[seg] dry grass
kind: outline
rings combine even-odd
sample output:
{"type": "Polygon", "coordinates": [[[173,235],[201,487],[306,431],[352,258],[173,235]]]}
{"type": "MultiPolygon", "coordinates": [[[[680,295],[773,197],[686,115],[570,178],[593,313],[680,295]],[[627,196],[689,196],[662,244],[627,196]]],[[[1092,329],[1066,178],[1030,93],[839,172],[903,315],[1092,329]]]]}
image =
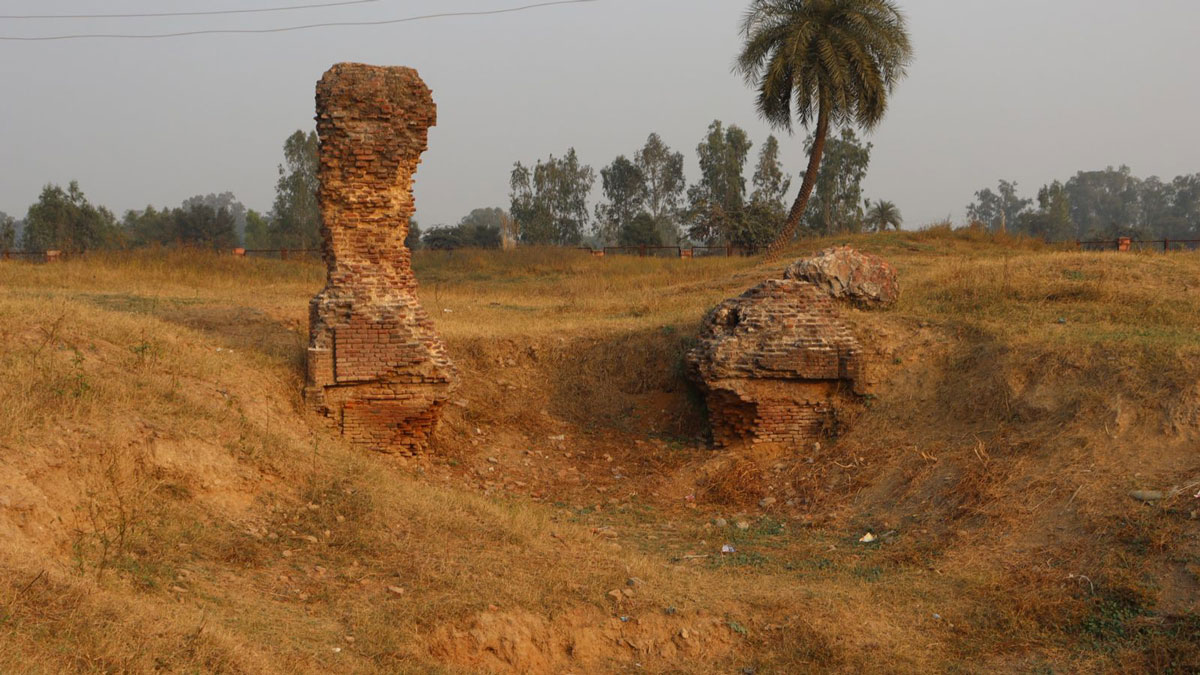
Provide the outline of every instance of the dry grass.
{"type": "Polygon", "coordinates": [[[422,298],[464,371],[465,386],[442,435],[439,461],[419,466],[351,452],[304,412],[298,396],[308,299],[323,282],[319,264],[162,253],[100,256],[55,266],[0,264],[0,570],[0,672],[419,672],[496,667],[615,672],[639,663],[652,671],[1024,671],[1185,670],[1200,666],[1196,613],[1200,547],[1187,493],[1150,508],[1127,499],[1130,489],[1168,489],[1198,480],[1200,257],[1077,253],[970,231],[933,230],[853,238],[851,244],[888,257],[901,269],[905,298],[892,313],[847,313],[875,351],[886,383],[843,438],[775,460],[715,457],[695,443],[704,418],[678,367],[705,310],[781,269],[753,259],[666,260],[598,259],[560,250],[434,253],[417,256],[422,298]],[[780,495],[778,506],[761,511],[758,497],[780,495]],[[876,545],[857,542],[868,529],[881,537],[876,545]],[[588,660],[571,662],[565,644],[588,660]]]}

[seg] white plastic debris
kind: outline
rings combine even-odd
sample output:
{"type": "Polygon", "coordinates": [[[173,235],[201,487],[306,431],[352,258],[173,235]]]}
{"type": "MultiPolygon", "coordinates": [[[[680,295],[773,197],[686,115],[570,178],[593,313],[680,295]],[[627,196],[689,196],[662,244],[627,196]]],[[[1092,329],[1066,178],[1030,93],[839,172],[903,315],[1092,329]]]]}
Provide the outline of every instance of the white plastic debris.
{"type": "Polygon", "coordinates": [[[878,537],[869,532],[860,539],[860,543],[872,543],[876,541],[878,537]]]}
{"type": "Polygon", "coordinates": [[[733,554],[737,552],[735,548],[731,545],[727,544],[722,546],[721,551],[722,554],[733,554]]]}

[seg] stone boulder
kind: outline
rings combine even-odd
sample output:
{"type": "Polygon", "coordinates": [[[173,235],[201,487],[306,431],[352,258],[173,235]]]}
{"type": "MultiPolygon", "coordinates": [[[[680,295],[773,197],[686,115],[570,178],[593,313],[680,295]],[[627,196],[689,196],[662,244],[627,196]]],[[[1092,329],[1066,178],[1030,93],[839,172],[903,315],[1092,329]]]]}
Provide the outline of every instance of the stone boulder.
{"type": "Polygon", "coordinates": [[[837,397],[853,392],[860,370],[860,344],[838,317],[838,311],[829,294],[811,283],[790,279],[768,280],[738,297],[725,301],[705,317],[698,346],[688,354],[689,372],[705,391],[716,445],[726,447],[741,443],[798,445],[816,440],[833,424],[837,397]]]}
{"type": "Polygon", "coordinates": [[[860,252],[848,246],[829,248],[813,258],[798,260],[787,268],[784,278],[808,282],[821,288],[833,298],[848,300],[864,308],[884,308],[892,306],[899,300],[900,290],[896,271],[889,263],[877,256],[860,252]]]}

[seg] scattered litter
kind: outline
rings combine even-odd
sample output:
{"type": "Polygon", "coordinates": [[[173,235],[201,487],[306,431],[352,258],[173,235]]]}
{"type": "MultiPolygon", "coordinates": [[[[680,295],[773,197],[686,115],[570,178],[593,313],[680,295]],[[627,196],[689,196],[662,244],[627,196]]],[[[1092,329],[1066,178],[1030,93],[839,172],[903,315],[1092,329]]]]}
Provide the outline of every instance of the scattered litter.
{"type": "Polygon", "coordinates": [[[452,313],[453,311],[453,310],[449,308],[442,309],[444,313],[452,313]]]}
{"type": "Polygon", "coordinates": [[[331,649],[333,653],[339,653],[343,650],[339,647],[335,647],[331,649]]]}
{"type": "Polygon", "coordinates": [[[625,623],[629,622],[631,617],[627,616],[621,616],[619,618],[621,622],[625,623]]]}
{"type": "Polygon", "coordinates": [[[731,545],[727,544],[722,546],[721,551],[722,554],[733,554],[737,552],[735,548],[731,545]]]}
{"type": "Polygon", "coordinates": [[[553,442],[562,442],[566,440],[566,435],[556,435],[551,437],[550,435],[549,440],[553,442]]]}
{"type": "Polygon", "coordinates": [[[872,543],[877,541],[877,537],[872,533],[869,532],[860,539],[860,543],[872,543]]]}
{"type": "Polygon", "coordinates": [[[1137,490],[1130,493],[1130,497],[1137,501],[1146,502],[1151,502],[1160,501],[1164,499],[1166,495],[1162,491],[1146,490],[1137,490]]]}
{"type": "Polygon", "coordinates": [[[942,618],[940,614],[936,613],[934,613],[933,616],[934,619],[939,621],[943,619],[942,618]]]}

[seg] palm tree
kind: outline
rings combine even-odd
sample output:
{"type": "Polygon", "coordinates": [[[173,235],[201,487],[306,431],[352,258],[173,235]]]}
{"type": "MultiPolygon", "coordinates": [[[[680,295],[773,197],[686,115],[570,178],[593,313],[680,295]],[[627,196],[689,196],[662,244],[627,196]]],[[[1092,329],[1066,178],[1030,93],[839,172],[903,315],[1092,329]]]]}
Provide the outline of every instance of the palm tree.
{"type": "Polygon", "coordinates": [[[868,208],[865,221],[868,227],[877,232],[882,232],[893,226],[898,231],[904,222],[899,210],[893,202],[880,200],[872,204],[867,200],[868,208]]]}
{"type": "Polygon", "coordinates": [[[905,18],[892,0],[752,0],[743,24],[745,44],[734,68],[758,91],[757,106],[760,115],[773,126],[791,132],[794,118],[805,128],[816,123],[809,163],[800,191],[781,233],[767,251],[770,258],[794,236],[815,185],[830,125],[856,125],[869,131],[883,119],[891,91],[904,74],[912,54],[905,18]]]}

